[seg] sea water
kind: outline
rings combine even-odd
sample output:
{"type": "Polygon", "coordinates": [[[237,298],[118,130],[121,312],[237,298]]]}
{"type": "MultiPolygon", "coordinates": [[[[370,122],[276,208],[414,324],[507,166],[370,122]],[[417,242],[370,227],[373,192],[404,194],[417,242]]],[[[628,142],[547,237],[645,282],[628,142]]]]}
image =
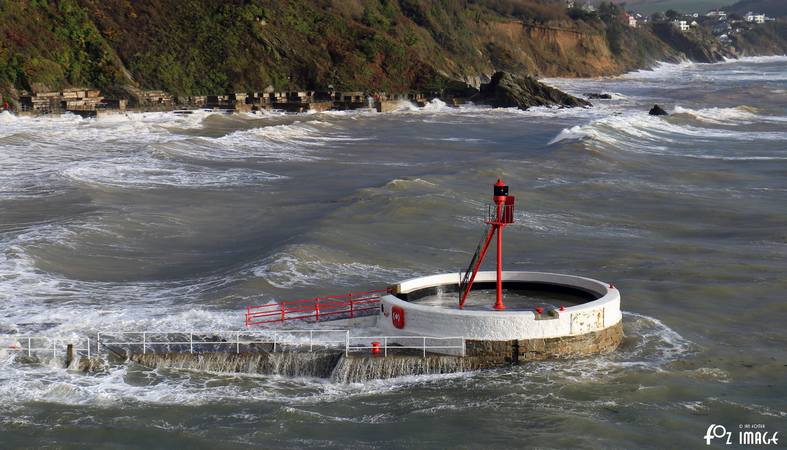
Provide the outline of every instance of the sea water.
{"type": "Polygon", "coordinates": [[[606,92],[614,96],[587,109],[493,109],[476,106],[450,108],[437,100],[420,110],[404,103],[395,113],[349,112],[249,115],[145,113],[83,119],[73,116],[31,118],[0,115],[0,333],[75,338],[106,331],[240,330],[245,305],[383,287],[409,277],[464,269],[483,230],[483,211],[498,176],[506,181],[517,198],[516,222],[505,229],[505,269],[562,272],[613,282],[622,292],[625,339],[616,353],[571,361],[552,361],[474,373],[408,376],[355,383],[305,377],[257,376],[116,364],[93,376],[65,370],[57,363],[21,365],[12,352],[0,352],[0,448],[51,446],[73,448],[108,446],[158,448],[451,447],[700,448],[709,425],[762,424],[772,431],[787,432],[787,305],[787,58],[771,57],[712,64],[668,64],[614,78],[546,81],[571,93],[606,92]],[[647,116],[654,102],[673,113],[667,117],[647,116]]]}

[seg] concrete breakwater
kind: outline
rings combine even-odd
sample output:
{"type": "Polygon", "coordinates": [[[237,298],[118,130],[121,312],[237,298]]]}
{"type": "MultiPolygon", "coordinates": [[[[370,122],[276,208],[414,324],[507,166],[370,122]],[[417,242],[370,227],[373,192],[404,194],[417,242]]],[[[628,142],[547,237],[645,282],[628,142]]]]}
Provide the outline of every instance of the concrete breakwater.
{"type": "MultiPolygon", "coordinates": [[[[128,360],[151,368],[183,369],[209,372],[276,375],[290,377],[308,377],[323,378],[342,383],[351,383],[413,375],[443,374],[496,368],[539,360],[554,359],[567,359],[611,352],[617,348],[623,336],[622,322],[611,327],[582,335],[555,338],[500,341],[466,341],[466,356],[449,355],[427,352],[399,350],[396,354],[380,355],[370,354],[348,354],[338,350],[274,352],[267,351],[190,353],[184,352],[150,353],[133,353],[128,355],[128,360]]],[[[100,367],[100,365],[83,358],[79,368],[86,371],[100,367]]]]}
{"type": "Polygon", "coordinates": [[[100,373],[110,366],[135,363],[146,367],[234,374],[277,375],[275,376],[321,378],[340,383],[355,383],[375,379],[384,379],[404,376],[442,374],[490,369],[548,359],[567,359],[611,352],[617,348],[623,336],[622,322],[605,329],[579,335],[553,338],[494,341],[465,340],[465,356],[454,355],[392,345],[387,348],[385,353],[376,353],[371,346],[364,351],[351,353],[338,348],[325,348],[310,350],[308,346],[276,350],[270,345],[245,346],[235,352],[235,343],[219,342],[228,348],[191,352],[188,347],[170,347],[158,352],[143,352],[138,348],[107,347],[100,354],[80,355],[72,345],[63,353],[58,355],[30,354],[23,352],[16,357],[16,363],[56,366],[87,373],[100,373]]]}

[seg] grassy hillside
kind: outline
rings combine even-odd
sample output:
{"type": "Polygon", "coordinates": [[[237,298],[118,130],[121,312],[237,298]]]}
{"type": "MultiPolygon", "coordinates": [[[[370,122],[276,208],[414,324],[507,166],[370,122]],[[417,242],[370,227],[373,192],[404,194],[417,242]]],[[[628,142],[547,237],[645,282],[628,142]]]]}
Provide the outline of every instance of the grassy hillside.
{"type": "Polygon", "coordinates": [[[681,47],[657,37],[649,28],[631,29],[623,23],[621,8],[607,4],[591,15],[577,10],[566,11],[564,0],[148,0],[141,2],[124,0],[0,0],[0,93],[15,95],[21,90],[87,85],[115,94],[137,89],[161,89],[180,95],[260,90],[270,85],[279,90],[301,88],[400,91],[413,89],[440,90],[458,79],[474,83],[497,70],[548,76],[590,76],[616,74],[662,60],[679,58],[685,47],[704,53],[681,41],[681,47]]]}
{"type": "Polygon", "coordinates": [[[787,22],[781,21],[770,22],[753,27],[750,30],[735,37],[734,45],[739,48],[742,55],[752,56],[757,55],[785,55],[787,47],[787,22]]]}
{"type": "Polygon", "coordinates": [[[99,31],[85,9],[73,1],[48,2],[44,0],[0,1],[0,31],[2,35],[0,42],[0,91],[8,92],[15,87],[28,88],[34,84],[42,84],[54,88],[66,85],[113,86],[124,82],[120,60],[99,31]]]}

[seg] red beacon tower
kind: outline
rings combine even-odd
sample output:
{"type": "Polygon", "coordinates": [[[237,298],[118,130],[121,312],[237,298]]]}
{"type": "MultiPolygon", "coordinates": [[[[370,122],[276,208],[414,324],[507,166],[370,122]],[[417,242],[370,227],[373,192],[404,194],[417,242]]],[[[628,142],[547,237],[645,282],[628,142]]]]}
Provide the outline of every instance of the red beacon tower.
{"type": "Polygon", "coordinates": [[[459,289],[460,295],[459,307],[463,308],[478,271],[485,257],[492,238],[497,235],[496,287],[496,301],[494,308],[498,310],[505,310],[502,297],[502,230],[507,225],[513,223],[515,197],[508,195],[509,187],[499,178],[493,187],[493,199],[494,205],[489,205],[485,222],[488,227],[483,244],[479,244],[467,269],[462,276],[459,289]]]}

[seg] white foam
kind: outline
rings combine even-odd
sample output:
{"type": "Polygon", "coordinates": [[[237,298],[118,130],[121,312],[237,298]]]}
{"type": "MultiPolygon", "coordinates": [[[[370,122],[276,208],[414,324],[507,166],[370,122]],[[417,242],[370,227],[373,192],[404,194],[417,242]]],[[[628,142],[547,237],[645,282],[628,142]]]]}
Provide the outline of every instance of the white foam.
{"type": "Polygon", "coordinates": [[[396,280],[413,276],[412,272],[399,269],[391,269],[373,264],[367,264],[356,261],[348,255],[344,255],[337,251],[314,245],[294,245],[265,259],[259,266],[252,269],[252,273],[256,276],[264,279],[274,287],[283,288],[289,288],[299,286],[318,286],[326,282],[330,282],[338,285],[347,285],[361,275],[369,282],[384,286],[396,280]]]}
{"type": "Polygon", "coordinates": [[[258,186],[267,182],[281,179],[286,177],[258,170],[230,168],[221,170],[186,164],[180,164],[147,158],[115,158],[112,159],[73,164],[62,171],[63,175],[78,182],[125,188],[155,189],[164,186],[186,188],[217,188],[247,186],[258,186]]]}
{"type": "MultiPolygon", "coordinates": [[[[550,141],[549,145],[571,140],[584,141],[600,144],[609,149],[659,156],[677,156],[707,159],[732,160],[779,160],[787,158],[777,150],[776,154],[745,155],[710,152],[704,148],[715,147],[714,142],[726,143],[730,141],[747,142],[764,141],[766,150],[770,147],[769,143],[787,141],[787,132],[775,131],[740,131],[732,129],[701,127],[680,123],[671,118],[664,118],[641,112],[618,116],[610,116],[595,120],[585,125],[579,125],[562,130],[557,136],[550,141]]],[[[737,117],[745,116],[748,112],[731,109],[726,114],[737,117]]],[[[731,120],[724,124],[730,125],[735,123],[731,120]]],[[[708,111],[706,115],[711,116],[714,111],[708,111]]]]}
{"type": "Polygon", "coordinates": [[[676,105],[673,111],[674,114],[686,114],[704,122],[721,125],[730,124],[740,125],[749,124],[760,122],[787,122],[787,117],[771,116],[763,116],[755,113],[753,108],[745,106],[741,106],[728,108],[708,108],[692,109],[676,105]]]}

